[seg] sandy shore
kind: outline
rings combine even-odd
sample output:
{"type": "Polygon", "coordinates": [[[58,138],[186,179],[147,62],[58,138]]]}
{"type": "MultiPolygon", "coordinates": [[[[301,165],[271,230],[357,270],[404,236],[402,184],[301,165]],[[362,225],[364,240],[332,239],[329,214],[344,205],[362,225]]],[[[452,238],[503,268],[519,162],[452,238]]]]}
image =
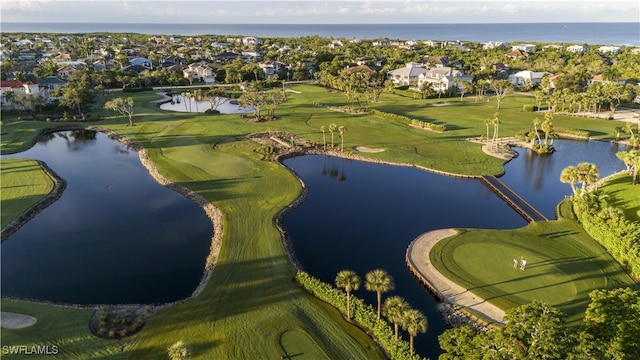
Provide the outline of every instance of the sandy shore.
{"type": "Polygon", "coordinates": [[[481,314],[485,318],[497,323],[504,323],[504,311],[490,303],[480,298],[468,290],[458,285],[440,273],[430,262],[429,254],[432,248],[438,241],[452,236],[458,233],[453,229],[441,229],[439,230],[431,231],[418,236],[410,245],[407,251],[407,260],[418,274],[429,284],[433,287],[450,303],[456,305],[473,313],[481,314]]]}

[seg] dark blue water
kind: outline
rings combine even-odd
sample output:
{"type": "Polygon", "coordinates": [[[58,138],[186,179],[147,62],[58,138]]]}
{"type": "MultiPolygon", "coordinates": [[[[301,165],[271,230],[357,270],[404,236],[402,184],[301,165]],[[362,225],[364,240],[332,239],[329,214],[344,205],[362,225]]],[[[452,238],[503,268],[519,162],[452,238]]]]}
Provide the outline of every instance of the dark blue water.
{"type": "Polygon", "coordinates": [[[44,160],[50,168],[68,182],[62,197],[27,223],[1,245],[2,295],[7,296],[76,304],[164,303],[186,298],[192,294],[201,279],[213,229],[211,223],[200,207],[183,196],[155,182],[140,162],[136,152],[100,133],[84,133],[74,137],[70,131],[53,135],[50,141],[36,145],[28,151],[11,156],[44,160]]]}
{"type": "Polygon", "coordinates": [[[619,151],[627,151],[627,147],[612,143],[597,141],[578,141],[560,140],[553,143],[557,152],[550,156],[546,155],[539,156],[525,149],[514,148],[519,153],[519,157],[506,164],[505,169],[506,173],[499,179],[550,219],[554,219],[556,205],[566,196],[572,195],[570,184],[564,184],[559,181],[560,175],[563,169],[568,166],[575,166],[581,162],[589,162],[595,164],[600,169],[600,178],[625,169],[624,164],[614,154],[619,151]]]}
{"type": "Polygon", "coordinates": [[[313,36],[366,39],[384,38],[408,40],[428,40],[503,41],[555,42],[566,43],[640,46],[640,23],[509,23],[487,24],[183,24],[115,23],[10,23],[2,22],[2,32],[42,32],[65,33],[116,32],[127,32],[151,34],[202,35],[233,35],[267,37],[292,37],[313,36]]]}
{"type": "MultiPolygon", "coordinates": [[[[527,223],[480,181],[447,177],[411,168],[372,164],[317,155],[294,158],[285,161],[285,165],[297,173],[310,188],[308,199],[297,209],[285,218],[284,225],[291,237],[295,252],[305,270],[323,281],[333,284],[338,270],[353,269],[363,278],[365,273],[378,267],[386,270],[395,278],[396,290],[383,296],[398,295],[407,299],[412,306],[423,311],[429,320],[429,331],[416,337],[416,348],[421,355],[436,359],[440,353],[437,337],[447,327],[437,309],[437,302],[422,289],[408,272],[404,260],[407,247],[414,238],[427,231],[450,227],[502,229],[523,227],[527,223]]],[[[603,175],[625,168],[615,156],[616,149],[609,143],[595,142],[556,141],[557,152],[550,156],[529,155],[529,150],[518,149],[522,155],[508,163],[504,181],[553,220],[555,205],[571,192],[570,185],[559,183],[559,173],[565,166],[584,161],[596,162],[603,175]]],[[[354,293],[375,306],[375,295],[361,288],[354,293]]]]}

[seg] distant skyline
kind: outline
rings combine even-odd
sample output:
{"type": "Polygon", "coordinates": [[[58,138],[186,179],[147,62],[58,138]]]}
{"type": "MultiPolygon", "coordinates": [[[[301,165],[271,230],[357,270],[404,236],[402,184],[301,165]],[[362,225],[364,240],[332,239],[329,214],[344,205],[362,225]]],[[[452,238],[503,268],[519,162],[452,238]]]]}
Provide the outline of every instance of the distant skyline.
{"type": "Polygon", "coordinates": [[[30,0],[3,0],[0,4],[0,22],[57,23],[164,23],[179,24],[183,23],[250,24],[373,24],[430,23],[539,23],[552,22],[556,23],[587,22],[635,22],[640,24],[640,4],[637,0],[607,1],[574,0],[554,1],[482,1],[478,0],[460,1],[364,1],[337,0],[331,1],[300,0],[296,1],[236,0],[232,1],[206,0],[177,1],[161,0],[152,1],[144,0],[117,1],[113,0],[93,0],[77,1],[55,0],[36,1],[30,0]]]}

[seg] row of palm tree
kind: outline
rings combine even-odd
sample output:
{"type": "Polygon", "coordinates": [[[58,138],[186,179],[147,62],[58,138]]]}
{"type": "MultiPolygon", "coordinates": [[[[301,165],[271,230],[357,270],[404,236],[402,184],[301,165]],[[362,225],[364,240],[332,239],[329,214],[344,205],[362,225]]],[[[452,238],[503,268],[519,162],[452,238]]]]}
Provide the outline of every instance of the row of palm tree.
{"type": "MultiPolygon", "coordinates": [[[[339,126],[334,123],[331,123],[328,128],[330,133],[331,133],[331,145],[332,149],[335,146],[334,141],[334,134],[337,130],[341,139],[341,151],[344,152],[344,135],[346,131],[347,130],[345,126],[339,126]]],[[[326,137],[326,130],[325,126],[321,126],[320,131],[322,132],[323,138],[323,147],[325,151],[327,146],[326,137]]]]}
{"type": "MultiPolygon", "coordinates": [[[[365,289],[376,293],[377,301],[377,319],[381,320],[381,313],[390,321],[394,324],[395,339],[398,339],[398,329],[400,325],[409,335],[410,352],[413,354],[413,341],[415,336],[419,333],[423,333],[427,331],[428,325],[427,318],[421,311],[411,308],[408,302],[403,298],[399,296],[392,296],[386,299],[382,306],[382,294],[394,289],[395,285],[393,279],[385,270],[380,269],[376,269],[368,272],[365,276],[365,289]]],[[[350,296],[352,291],[358,290],[361,284],[361,279],[353,270],[341,270],[337,275],[335,280],[336,286],[345,290],[347,297],[347,317],[351,319],[350,308],[350,296]]]]}

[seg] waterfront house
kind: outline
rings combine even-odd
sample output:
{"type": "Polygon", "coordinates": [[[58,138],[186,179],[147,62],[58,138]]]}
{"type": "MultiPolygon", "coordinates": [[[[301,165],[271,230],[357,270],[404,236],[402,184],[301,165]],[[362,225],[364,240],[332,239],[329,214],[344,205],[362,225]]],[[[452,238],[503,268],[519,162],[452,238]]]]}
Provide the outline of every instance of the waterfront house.
{"type": "Polygon", "coordinates": [[[617,54],[621,53],[621,48],[616,46],[602,46],[598,48],[598,51],[602,53],[613,54],[617,54]]]}

